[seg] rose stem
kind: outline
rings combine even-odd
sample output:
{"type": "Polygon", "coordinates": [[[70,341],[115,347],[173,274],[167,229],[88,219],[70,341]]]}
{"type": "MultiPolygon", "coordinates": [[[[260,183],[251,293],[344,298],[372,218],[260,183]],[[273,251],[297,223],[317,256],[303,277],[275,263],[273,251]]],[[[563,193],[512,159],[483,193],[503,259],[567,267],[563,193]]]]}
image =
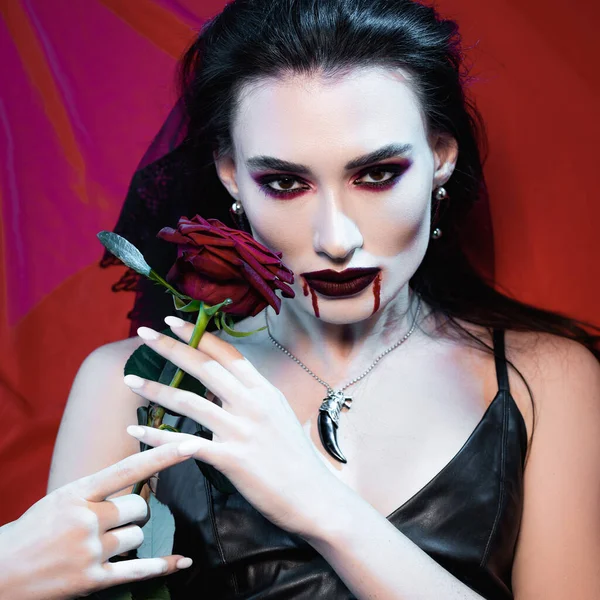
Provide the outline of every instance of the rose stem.
{"type": "Polygon", "coordinates": [[[155,271],[151,270],[149,276],[149,278],[159,283],[165,287],[175,296],[182,300],[191,300],[191,298],[185,296],[180,293],[159,275],[155,271]]]}
{"type": "MultiPolygon", "coordinates": [[[[212,317],[208,315],[204,308],[204,303],[201,301],[195,326],[190,340],[188,345],[194,348],[197,348],[201,338],[205,331],[212,317]]],[[[151,412],[148,425],[158,429],[161,426],[165,411],[164,407],[156,405],[151,412]]],[[[185,373],[184,371],[178,368],[171,381],[169,386],[177,388],[180,384],[185,373]]],[[[132,493],[139,495],[146,481],[139,481],[133,488],[132,493]]]]}
{"type": "MultiPolygon", "coordinates": [[[[191,338],[188,344],[190,347],[197,348],[201,338],[205,331],[211,318],[204,309],[204,303],[201,301],[196,322],[191,338]]],[[[157,406],[153,412],[152,427],[158,428],[162,423],[162,421],[165,411],[164,407],[157,406]]],[[[169,384],[170,387],[178,388],[186,372],[178,368],[171,381],[169,384]]]]}

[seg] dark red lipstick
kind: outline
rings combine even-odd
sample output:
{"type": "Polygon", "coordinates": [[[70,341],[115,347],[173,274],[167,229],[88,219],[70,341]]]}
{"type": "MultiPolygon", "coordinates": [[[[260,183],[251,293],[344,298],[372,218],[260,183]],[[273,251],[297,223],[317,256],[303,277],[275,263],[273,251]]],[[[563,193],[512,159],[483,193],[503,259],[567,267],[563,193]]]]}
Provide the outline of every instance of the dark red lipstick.
{"type": "Polygon", "coordinates": [[[380,272],[380,268],[351,268],[340,272],[329,270],[302,273],[301,275],[311,289],[325,296],[334,297],[342,297],[355,295],[369,286],[375,279],[380,272]]]}

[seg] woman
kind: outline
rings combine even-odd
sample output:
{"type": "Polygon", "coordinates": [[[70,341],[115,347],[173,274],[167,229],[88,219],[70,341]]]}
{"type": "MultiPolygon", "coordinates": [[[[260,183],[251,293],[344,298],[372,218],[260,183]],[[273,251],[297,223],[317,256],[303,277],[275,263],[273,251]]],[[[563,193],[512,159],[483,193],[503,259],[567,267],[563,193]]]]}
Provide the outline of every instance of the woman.
{"type": "MultiPolygon", "coordinates": [[[[191,324],[168,320],[180,342],[147,329],[89,358],[68,401],[55,452],[51,489],[136,452],[138,439],[151,446],[194,439],[196,458],[213,465],[230,479],[238,491],[228,495],[213,487],[190,460],[161,473],[157,497],[170,506],[176,520],[175,552],[194,559],[193,567],[169,578],[173,598],[565,598],[593,599],[600,592],[598,525],[600,462],[600,374],[592,336],[568,319],[518,303],[494,291],[470,266],[459,242],[468,214],[485,192],[478,142],[480,118],[463,93],[459,37],[455,23],[439,19],[434,10],[411,1],[363,0],[235,1],[205,27],[182,61],[181,76],[186,138],[175,150],[138,173],[117,230],[139,246],[157,271],[174,260],[165,245],[150,238],[184,214],[222,217],[230,207],[256,240],[283,254],[284,263],[295,273],[295,297],[284,301],[279,315],[269,309],[237,324],[243,330],[267,329],[242,340],[207,333],[196,351],[187,346],[191,324]],[[142,341],[204,383],[219,403],[144,381],[119,379],[125,360],[142,341]],[[136,408],[150,399],[184,416],[181,434],[133,427],[125,437],[124,427],[136,422],[136,408]],[[79,424],[88,422],[101,400],[105,408],[93,439],[79,424]],[[324,396],[331,404],[330,438],[319,430],[324,396]],[[198,422],[214,432],[213,440],[191,438],[198,422]],[[134,200],[148,215],[132,213],[134,200]]],[[[163,307],[141,290],[133,316],[161,328],[155,318],[163,307]]]]}

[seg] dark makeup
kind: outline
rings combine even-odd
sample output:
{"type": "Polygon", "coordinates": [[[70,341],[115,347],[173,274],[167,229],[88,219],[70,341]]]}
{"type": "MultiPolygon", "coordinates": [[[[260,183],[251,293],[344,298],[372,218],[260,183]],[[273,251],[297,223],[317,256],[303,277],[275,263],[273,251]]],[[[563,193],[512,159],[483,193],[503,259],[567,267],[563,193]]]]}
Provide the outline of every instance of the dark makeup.
{"type": "Polygon", "coordinates": [[[304,296],[311,294],[312,303],[315,316],[319,318],[318,293],[329,299],[342,298],[347,298],[358,294],[369,287],[373,282],[373,289],[374,301],[373,314],[380,308],[381,282],[381,270],[377,268],[351,268],[343,271],[322,270],[322,271],[302,273],[301,277],[304,296]]]}
{"type": "MultiPolygon", "coordinates": [[[[352,185],[365,191],[374,192],[386,191],[392,188],[411,165],[412,161],[404,159],[399,161],[372,166],[360,172],[354,181],[352,185]],[[373,181],[362,182],[359,180],[369,176],[373,181]]],[[[283,173],[259,173],[250,175],[263,193],[271,197],[279,199],[293,199],[312,189],[310,185],[295,175],[283,173]],[[280,189],[275,188],[272,184],[278,185],[280,189]],[[296,187],[303,184],[303,187],[296,187]]]]}

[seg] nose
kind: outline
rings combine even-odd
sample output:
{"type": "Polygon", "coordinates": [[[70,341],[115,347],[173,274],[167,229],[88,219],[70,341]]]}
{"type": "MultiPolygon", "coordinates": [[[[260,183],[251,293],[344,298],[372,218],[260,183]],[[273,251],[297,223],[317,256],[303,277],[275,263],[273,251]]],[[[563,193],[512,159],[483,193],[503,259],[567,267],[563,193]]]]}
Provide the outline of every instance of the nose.
{"type": "Polygon", "coordinates": [[[363,238],[357,225],[343,209],[339,198],[330,197],[322,199],[315,217],[313,240],[313,245],[316,252],[324,254],[338,262],[350,258],[355,250],[363,245],[363,238]]]}

